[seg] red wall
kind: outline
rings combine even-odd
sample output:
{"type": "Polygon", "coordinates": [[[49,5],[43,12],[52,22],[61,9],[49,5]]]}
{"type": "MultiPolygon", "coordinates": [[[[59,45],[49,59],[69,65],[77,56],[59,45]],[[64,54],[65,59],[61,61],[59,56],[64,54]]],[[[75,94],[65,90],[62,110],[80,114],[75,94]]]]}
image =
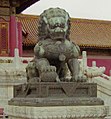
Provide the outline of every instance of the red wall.
{"type": "Polygon", "coordinates": [[[94,58],[88,58],[88,66],[92,66],[92,61],[96,61],[96,66],[101,67],[103,66],[107,68],[106,69],[105,73],[106,75],[110,75],[109,71],[111,70],[111,59],[107,58],[109,59],[102,59],[98,58],[100,59],[94,58]]]}
{"type": "Polygon", "coordinates": [[[9,45],[10,49],[10,56],[14,56],[14,50],[16,47],[16,20],[15,16],[10,16],[10,43],[9,41],[10,47],[9,45]]]}

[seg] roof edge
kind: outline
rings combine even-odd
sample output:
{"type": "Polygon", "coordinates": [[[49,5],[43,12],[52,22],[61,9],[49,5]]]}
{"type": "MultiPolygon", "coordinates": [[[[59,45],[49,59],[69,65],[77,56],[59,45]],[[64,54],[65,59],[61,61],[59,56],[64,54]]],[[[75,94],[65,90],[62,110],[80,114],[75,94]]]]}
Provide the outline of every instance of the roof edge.
{"type": "Polygon", "coordinates": [[[18,7],[16,9],[16,13],[18,14],[22,12],[24,10],[29,7],[33,4],[41,0],[28,0],[22,4],[18,7]]]}

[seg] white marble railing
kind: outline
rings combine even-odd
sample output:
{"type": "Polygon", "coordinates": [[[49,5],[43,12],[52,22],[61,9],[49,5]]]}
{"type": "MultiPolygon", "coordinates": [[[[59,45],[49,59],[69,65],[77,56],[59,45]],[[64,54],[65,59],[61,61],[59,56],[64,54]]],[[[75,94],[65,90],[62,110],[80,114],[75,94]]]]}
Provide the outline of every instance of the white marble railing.
{"type": "MultiPolygon", "coordinates": [[[[94,60],[92,63],[92,67],[88,67],[87,64],[87,56],[86,51],[83,51],[82,54],[82,59],[79,59],[80,66],[81,70],[80,73],[87,76],[87,78],[91,78],[99,76],[101,76],[110,80],[111,80],[111,77],[104,74],[105,70],[105,67],[98,67],[97,68],[96,63],[94,60]]],[[[19,57],[19,52],[17,48],[15,50],[15,56],[13,57],[0,57],[0,63],[2,64],[6,64],[6,63],[10,64],[11,63],[12,64],[13,63],[15,67],[20,68],[18,67],[22,67],[20,66],[24,64],[23,63],[27,64],[29,62],[34,58],[32,57],[19,57]]]]}
{"type": "Polygon", "coordinates": [[[103,77],[103,78],[111,81],[111,76],[105,75],[107,74],[102,74],[101,77],[103,77]]]}
{"type": "MultiPolygon", "coordinates": [[[[12,63],[14,61],[14,57],[0,57],[0,63],[12,63]]],[[[34,57],[20,57],[18,58],[22,61],[20,62],[26,63],[30,62],[33,58],[34,57]]]]}
{"type": "Polygon", "coordinates": [[[19,57],[19,51],[16,47],[14,53],[14,57],[0,57],[0,63],[15,63],[13,62],[17,63],[15,62],[19,63],[16,61],[20,60],[18,61],[22,63],[24,62],[27,63],[33,59],[33,57],[19,57]]]}

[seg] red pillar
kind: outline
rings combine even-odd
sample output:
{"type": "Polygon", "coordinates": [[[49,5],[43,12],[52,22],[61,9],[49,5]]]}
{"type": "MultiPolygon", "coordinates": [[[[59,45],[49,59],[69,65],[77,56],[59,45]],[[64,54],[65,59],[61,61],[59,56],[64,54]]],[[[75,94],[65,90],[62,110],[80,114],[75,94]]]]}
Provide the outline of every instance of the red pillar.
{"type": "Polygon", "coordinates": [[[17,22],[18,34],[18,46],[19,52],[19,56],[22,56],[22,24],[19,22],[17,22]]]}
{"type": "Polygon", "coordinates": [[[14,49],[17,48],[17,30],[16,17],[14,16],[10,16],[10,40],[9,44],[10,52],[10,56],[14,56],[14,49]]]}

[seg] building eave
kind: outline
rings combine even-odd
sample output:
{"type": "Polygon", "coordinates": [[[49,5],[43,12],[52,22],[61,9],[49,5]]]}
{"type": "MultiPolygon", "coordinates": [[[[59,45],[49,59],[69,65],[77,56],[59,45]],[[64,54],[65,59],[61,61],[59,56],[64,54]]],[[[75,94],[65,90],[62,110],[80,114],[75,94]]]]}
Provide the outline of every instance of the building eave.
{"type": "Polygon", "coordinates": [[[21,0],[20,0],[20,4],[17,8],[16,6],[16,14],[18,14],[22,12],[24,10],[29,7],[33,4],[41,0],[23,0],[25,1],[21,0]],[[21,3],[21,1],[22,1],[22,2],[21,3]]]}

